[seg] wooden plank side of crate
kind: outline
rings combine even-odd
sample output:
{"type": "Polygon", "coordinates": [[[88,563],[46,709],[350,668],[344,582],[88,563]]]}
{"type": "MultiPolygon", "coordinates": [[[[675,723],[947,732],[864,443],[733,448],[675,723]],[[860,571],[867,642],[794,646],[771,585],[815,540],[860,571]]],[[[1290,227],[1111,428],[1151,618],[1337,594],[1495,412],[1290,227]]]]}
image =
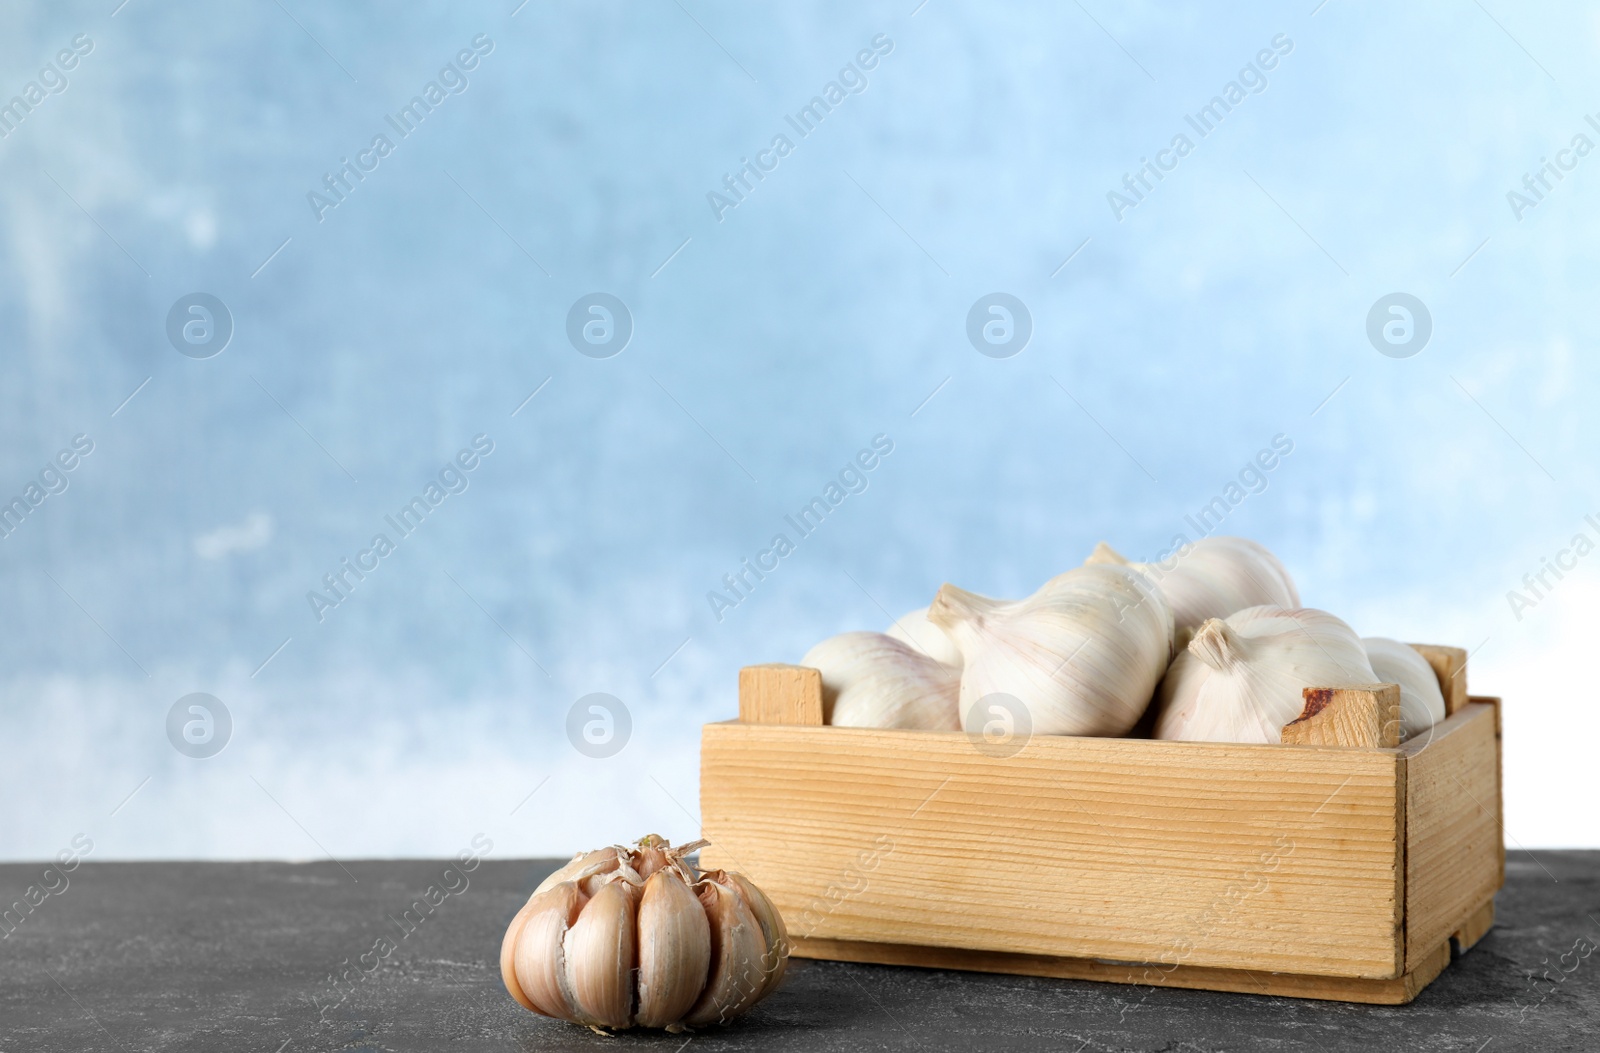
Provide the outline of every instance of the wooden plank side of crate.
{"type": "Polygon", "coordinates": [[[796,957],[915,967],[949,969],[1265,995],[1389,1005],[1407,1004],[1447,967],[1452,957],[1449,945],[1442,945],[1423,959],[1417,968],[1393,979],[1367,979],[1177,965],[1139,965],[1070,958],[821,939],[792,939],[791,954],[796,957]]]}
{"type": "Polygon", "coordinates": [[[1504,884],[1506,859],[1503,832],[1503,786],[1503,730],[1502,699],[1497,696],[1470,696],[1470,701],[1491,706],[1495,714],[1496,756],[1496,785],[1499,791],[1495,806],[1497,814],[1501,816],[1502,824],[1502,835],[1499,839],[1499,864],[1500,886],[1504,884]]]}
{"type": "Polygon", "coordinates": [[[1500,859],[1501,823],[1494,707],[1471,702],[1427,733],[1417,735],[1402,745],[1400,752],[1406,763],[1406,941],[1408,969],[1467,924],[1503,883],[1500,859]]]}
{"type": "Polygon", "coordinates": [[[1199,743],[1036,736],[1012,756],[989,756],[962,733],[728,724],[706,725],[702,743],[701,793],[706,865],[745,871],[775,900],[794,936],[1002,952],[1391,979],[1403,973],[1401,839],[1404,775],[1396,750],[1199,743]]]}

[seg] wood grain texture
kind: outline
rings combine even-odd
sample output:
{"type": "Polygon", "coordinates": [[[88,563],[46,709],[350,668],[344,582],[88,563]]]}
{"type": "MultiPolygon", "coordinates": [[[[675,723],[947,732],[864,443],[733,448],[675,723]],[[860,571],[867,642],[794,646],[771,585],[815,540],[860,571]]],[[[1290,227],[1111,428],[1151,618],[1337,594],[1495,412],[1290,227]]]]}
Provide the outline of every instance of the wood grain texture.
{"type": "Polygon", "coordinates": [[[1438,679],[1445,703],[1447,716],[1455,714],[1468,703],[1467,670],[1468,653],[1465,649],[1441,645],[1411,644],[1412,648],[1428,661],[1438,679]]]}
{"type": "Polygon", "coordinates": [[[1481,703],[1492,707],[1494,712],[1496,743],[1496,775],[1497,797],[1495,807],[1502,824],[1499,840],[1499,870],[1501,887],[1504,883],[1506,852],[1503,833],[1503,736],[1502,699],[1497,696],[1470,696],[1469,701],[1473,703],[1481,703]]]}
{"type": "Polygon", "coordinates": [[[1451,962],[1449,945],[1442,945],[1423,957],[1415,970],[1393,979],[1361,979],[1239,969],[1210,968],[1190,965],[1139,965],[1070,958],[813,938],[792,941],[792,956],[891,965],[1025,975],[1302,998],[1391,1005],[1407,1004],[1451,962]]]}
{"type": "Polygon", "coordinates": [[[1398,686],[1391,684],[1374,684],[1335,688],[1306,687],[1303,691],[1305,703],[1301,716],[1281,729],[1284,744],[1392,748],[1398,746],[1400,739],[1400,695],[1398,686]]]}
{"type": "Polygon", "coordinates": [[[1432,729],[1432,733],[1413,736],[1399,751],[1406,765],[1406,939],[1408,968],[1415,968],[1421,956],[1471,924],[1473,918],[1503,883],[1495,721],[1493,707],[1472,703],[1432,729]]]}
{"type": "Polygon", "coordinates": [[[774,899],[794,936],[998,952],[1380,979],[1397,979],[1404,971],[1402,834],[1406,779],[1398,751],[1036,736],[1011,757],[989,754],[962,733],[773,726],[728,722],[703,729],[701,782],[705,865],[741,870],[774,899]]]}
{"type": "Polygon", "coordinates": [[[783,664],[764,664],[741,668],[739,676],[739,706],[740,720],[746,723],[821,726],[823,722],[823,702],[821,672],[814,668],[783,664]]]}

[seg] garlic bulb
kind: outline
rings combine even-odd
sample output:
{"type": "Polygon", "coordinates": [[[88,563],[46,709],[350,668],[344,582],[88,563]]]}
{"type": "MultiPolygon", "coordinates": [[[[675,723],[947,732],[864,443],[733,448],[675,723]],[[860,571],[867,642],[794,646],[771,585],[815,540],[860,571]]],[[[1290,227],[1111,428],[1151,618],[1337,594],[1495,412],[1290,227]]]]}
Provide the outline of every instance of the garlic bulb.
{"type": "Polygon", "coordinates": [[[1426,659],[1409,645],[1391,639],[1374,637],[1361,639],[1378,682],[1399,684],[1401,694],[1401,735],[1407,737],[1429,728],[1445,718],[1447,710],[1436,673],[1426,659]]]}
{"type": "Polygon", "coordinates": [[[960,652],[942,629],[927,619],[928,608],[924,607],[905,614],[886,630],[886,634],[931,657],[942,664],[959,668],[962,663],[960,652]]]}
{"type": "Polygon", "coordinates": [[[929,610],[929,619],[946,631],[963,656],[959,695],[963,725],[970,725],[980,701],[993,694],[1011,695],[1026,708],[1033,733],[1113,736],[1126,733],[1138,721],[1166,667],[1173,642],[1173,616],[1159,591],[1141,574],[1123,567],[1094,565],[1076,568],[1052,579],[1031,596],[1016,602],[996,601],[944,584],[929,610]]]}
{"type": "Polygon", "coordinates": [[[857,631],[836,635],[814,646],[802,659],[800,665],[818,668],[822,674],[825,723],[841,726],[933,730],[960,730],[957,700],[959,673],[897,639],[881,633],[857,631]]]}
{"type": "Polygon", "coordinates": [[[1240,610],[1259,605],[1271,605],[1291,609],[1300,607],[1299,595],[1288,572],[1268,549],[1256,542],[1240,537],[1219,536],[1200,538],[1166,561],[1154,563],[1132,563],[1101,541],[1085,563],[1124,565],[1138,569],[1158,585],[1171,608],[1181,643],[1208,618],[1225,618],[1240,610]]]}
{"type": "Polygon", "coordinates": [[[658,1027],[673,1031],[728,1021],[776,988],[786,967],[787,933],[781,917],[766,896],[742,875],[718,871],[701,873],[683,856],[705,842],[675,848],[652,834],[631,850],[620,846],[582,853],[542,882],[511,922],[502,943],[500,962],[503,982],[514,999],[533,1012],[599,1028],[658,1027]]]}
{"type": "Polygon", "coordinates": [[[1304,709],[1304,687],[1341,687],[1378,682],[1359,636],[1341,619],[1320,610],[1257,606],[1202,623],[1185,650],[1174,659],[1160,687],[1155,737],[1164,739],[1258,743],[1281,743],[1283,726],[1298,718],[1304,709]]]}

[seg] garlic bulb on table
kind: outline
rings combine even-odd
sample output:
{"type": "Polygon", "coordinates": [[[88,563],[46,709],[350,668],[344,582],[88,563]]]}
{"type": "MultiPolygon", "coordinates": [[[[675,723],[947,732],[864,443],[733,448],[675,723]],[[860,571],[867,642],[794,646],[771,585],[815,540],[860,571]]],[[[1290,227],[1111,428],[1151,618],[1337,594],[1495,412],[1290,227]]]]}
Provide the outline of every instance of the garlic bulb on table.
{"type": "Polygon", "coordinates": [[[799,663],[822,671],[824,723],[841,726],[935,730],[960,730],[957,696],[960,671],[942,664],[900,640],[881,633],[858,631],[836,635],[812,647],[799,663]]]}
{"type": "Polygon", "coordinates": [[[1240,537],[1217,536],[1198,539],[1164,562],[1138,563],[1128,561],[1103,541],[1097,545],[1085,564],[1126,565],[1140,571],[1157,584],[1171,608],[1181,643],[1208,618],[1225,618],[1238,611],[1258,605],[1272,605],[1290,609],[1299,607],[1299,596],[1291,576],[1274,555],[1259,543],[1240,537]]]}
{"type": "Polygon", "coordinates": [[[581,854],[543,881],[507,928],[500,955],[502,979],[514,1000],[533,1012],[599,1028],[658,1027],[674,1031],[731,1020],[774,989],[782,978],[788,953],[786,929],[775,907],[755,885],[740,875],[721,871],[701,873],[683,857],[705,842],[675,848],[653,834],[639,841],[633,850],[618,846],[581,854]]]}
{"type": "Polygon", "coordinates": [[[1321,610],[1257,606],[1202,623],[1187,647],[1174,660],[1160,686],[1155,738],[1250,743],[1280,743],[1283,726],[1299,718],[1304,708],[1303,688],[1363,685],[1378,681],[1359,637],[1343,620],[1321,610]]]}
{"type": "Polygon", "coordinates": [[[1402,737],[1410,736],[1427,729],[1446,718],[1446,706],[1436,673],[1426,659],[1411,646],[1392,639],[1374,637],[1361,639],[1376,676],[1376,682],[1399,684],[1401,696],[1400,720],[1402,737]]]}
{"type": "Polygon", "coordinates": [[[931,657],[942,664],[958,668],[963,664],[960,652],[942,629],[927,619],[928,608],[924,607],[905,614],[886,630],[886,634],[931,657]]]}
{"type": "Polygon", "coordinates": [[[1033,733],[1116,736],[1130,731],[1146,708],[1170,658],[1173,641],[1173,616],[1159,591],[1143,575],[1124,567],[1095,565],[1076,568],[1053,579],[1028,598],[1014,602],[996,601],[944,584],[929,610],[929,620],[944,628],[963,656],[959,696],[964,726],[984,715],[978,704],[993,693],[1012,696],[1026,708],[1033,733]]]}

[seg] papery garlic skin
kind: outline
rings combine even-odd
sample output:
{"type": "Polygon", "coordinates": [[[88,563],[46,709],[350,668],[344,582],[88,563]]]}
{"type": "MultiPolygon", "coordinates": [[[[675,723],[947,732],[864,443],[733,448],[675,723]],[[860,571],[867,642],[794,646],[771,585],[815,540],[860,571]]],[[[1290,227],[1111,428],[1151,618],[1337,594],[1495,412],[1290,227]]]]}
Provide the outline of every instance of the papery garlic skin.
{"type": "Polygon", "coordinates": [[[672,1031],[732,1020],[777,987],[786,966],[789,939],[783,921],[769,899],[744,876],[720,871],[701,874],[683,856],[704,842],[676,848],[652,834],[630,849],[619,847],[580,854],[539,887],[509,925],[501,949],[502,980],[515,1000],[534,1012],[598,1028],[660,1027],[672,1031]]]}
{"type": "Polygon", "coordinates": [[[997,693],[1013,697],[1027,709],[1032,733],[1113,736],[1127,733],[1143,714],[1168,663],[1173,643],[1173,617],[1161,593],[1142,574],[1122,566],[1096,565],[1076,568],[1049,581],[1029,598],[1014,602],[995,601],[945,584],[929,609],[929,619],[946,630],[963,656],[959,698],[964,726],[984,698],[997,693]]]}
{"type": "Polygon", "coordinates": [[[1281,743],[1283,726],[1302,715],[1305,687],[1344,687],[1379,682],[1358,635],[1338,617],[1317,609],[1258,606],[1203,623],[1187,646],[1173,661],[1158,691],[1155,737],[1165,739],[1251,743],[1281,743]]]}
{"type": "Polygon", "coordinates": [[[1224,618],[1252,606],[1269,605],[1292,609],[1300,607],[1299,594],[1286,568],[1266,547],[1249,539],[1227,536],[1200,538],[1163,562],[1131,563],[1102,541],[1096,547],[1085,564],[1126,565],[1143,573],[1157,584],[1171,608],[1181,644],[1209,618],[1224,618]]]}
{"type": "Polygon", "coordinates": [[[756,995],[757,999],[764,997],[778,986],[786,970],[788,943],[787,929],[775,905],[755,884],[740,873],[715,871],[716,879],[734,885],[743,896],[762,931],[764,943],[768,950],[762,964],[763,984],[756,995]]]}
{"type": "Polygon", "coordinates": [[[598,889],[599,882],[588,880],[616,871],[619,866],[627,866],[628,849],[613,846],[575,855],[572,860],[547,877],[535,890],[534,896],[565,881],[578,881],[584,888],[587,896],[598,889]]]}
{"type": "Polygon", "coordinates": [[[927,619],[928,608],[924,607],[905,614],[886,630],[887,635],[925,654],[944,665],[959,668],[962,664],[962,658],[959,650],[942,629],[927,619]]]}
{"type": "Polygon", "coordinates": [[[1446,707],[1436,672],[1426,659],[1410,645],[1388,638],[1361,638],[1376,677],[1375,682],[1399,684],[1401,695],[1400,721],[1402,738],[1414,735],[1445,719],[1446,707]]]}
{"type": "Polygon", "coordinates": [[[958,706],[959,672],[898,640],[881,633],[859,631],[840,634],[819,643],[806,653],[799,664],[822,671],[824,722],[838,726],[932,730],[960,730],[958,706]]]}

